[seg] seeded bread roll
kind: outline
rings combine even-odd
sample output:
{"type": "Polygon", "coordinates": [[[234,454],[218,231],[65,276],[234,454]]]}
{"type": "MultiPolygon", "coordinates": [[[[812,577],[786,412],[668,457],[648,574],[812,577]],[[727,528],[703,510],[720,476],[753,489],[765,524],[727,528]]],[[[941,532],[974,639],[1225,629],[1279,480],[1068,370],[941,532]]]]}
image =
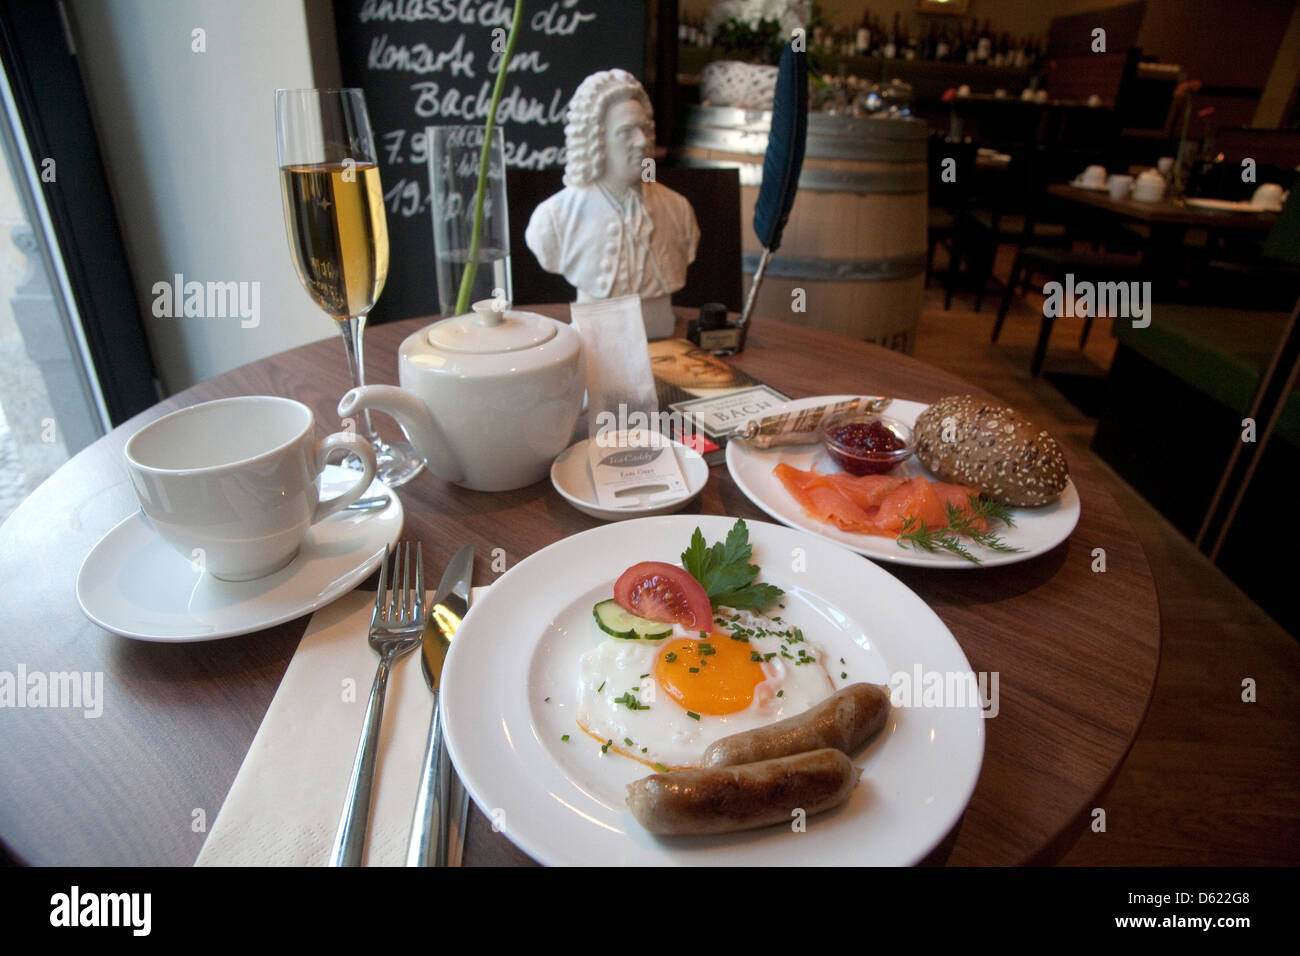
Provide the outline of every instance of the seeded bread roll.
{"type": "Polygon", "coordinates": [[[919,461],[942,481],[964,484],[997,501],[1016,506],[1038,506],[1058,500],[1066,485],[1068,472],[1065,456],[1055,439],[1011,408],[982,402],[968,395],[943,397],[919,415],[914,428],[915,453],[919,461]]]}

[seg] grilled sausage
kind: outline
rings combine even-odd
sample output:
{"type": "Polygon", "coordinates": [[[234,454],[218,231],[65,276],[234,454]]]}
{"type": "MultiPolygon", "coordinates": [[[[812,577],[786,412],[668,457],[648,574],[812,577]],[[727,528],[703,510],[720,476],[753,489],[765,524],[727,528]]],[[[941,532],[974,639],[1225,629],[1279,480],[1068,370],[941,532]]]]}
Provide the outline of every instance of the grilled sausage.
{"type": "Polygon", "coordinates": [[[719,739],[706,748],[701,764],[705,768],[737,765],[825,748],[834,748],[851,755],[870,737],[883,727],[890,709],[888,686],[858,683],[844,688],[819,704],[796,716],[770,725],[719,739]]]}
{"type": "Polygon", "coordinates": [[[846,802],[862,773],[841,750],[827,748],[805,753],[731,767],[678,771],[666,774],[655,774],[628,785],[627,803],[635,818],[647,831],[660,835],[701,835],[752,829],[791,821],[800,809],[810,816],[846,802]]]}

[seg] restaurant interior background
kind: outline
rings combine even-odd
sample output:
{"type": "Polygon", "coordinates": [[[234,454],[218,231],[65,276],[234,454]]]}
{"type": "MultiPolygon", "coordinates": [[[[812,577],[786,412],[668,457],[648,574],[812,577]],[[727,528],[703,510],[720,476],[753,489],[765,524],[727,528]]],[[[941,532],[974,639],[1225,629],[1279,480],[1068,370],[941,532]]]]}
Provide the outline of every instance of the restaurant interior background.
{"type": "MultiPolygon", "coordinates": [[[[814,65],[830,79],[821,106],[852,112],[871,85],[928,125],[928,204],[921,248],[884,245],[878,255],[925,260],[884,299],[904,314],[905,336],[892,343],[1004,396],[1050,410],[1077,454],[1094,454],[1147,523],[1193,543],[1288,632],[1300,632],[1289,561],[1270,548],[1268,509],[1300,465],[1300,400],[1295,394],[1294,306],[1300,293],[1300,204],[1292,184],[1300,164],[1300,5],[1292,0],[1038,0],[984,0],[928,5],[912,0],[820,0],[814,65]],[[1260,229],[1162,228],[1168,224],[1100,215],[1048,195],[1095,164],[1134,174],[1177,156],[1183,196],[1247,203],[1259,184],[1272,181],[1291,191],[1287,204],[1260,229]],[[1048,339],[1041,293],[1045,281],[1095,266],[1105,256],[1101,278],[1148,278],[1160,258],[1151,336],[1104,317],[1090,331],[1063,320],[1048,339]],[[945,155],[973,162],[979,150],[983,172],[949,191],[937,174],[945,155]],[[1239,455],[1243,420],[1254,412],[1262,439],[1239,455]],[[1097,23],[1107,30],[1104,54],[1090,47],[1097,23]],[[1009,280],[1020,266],[1033,267],[1021,288],[1009,280]],[[1256,160],[1250,181],[1240,175],[1245,159],[1256,160]],[[886,91],[895,77],[909,89],[886,91]]],[[[50,67],[26,55],[7,58],[4,174],[0,179],[0,521],[65,460],[154,401],[238,366],[332,334],[304,294],[287,252],[278,179],[272,89],[350,85],[356,73],[329,0],[263,3],[256,0],[63,0],[42,14],[5,2],[8,28],[63,42],[75,53],[76,77],[63,75],[43,94],[50,67]],[[155,283],[180,277],[258,283],[261,318],[254,324],[219,319],[183,321],[157,313],[155,283]],[[53,188],[72,179],[104,201],[93,233],[77,234],[76,199],[53,188]],[[51,179],[42,163],[59,138],[86,147],[51,179]],[[93,279],[112,273],[116,299],[88,291],[93,279]]],[[[696,140],[701,71],[726,55],[702,35],[711,0],[648,4],[644,78],[655,102],[660,154],[668,168],[704,156],[696,140]]],[[[434,312],[434,308],[375,310],[375,323],[434,312]]],[[[519,281],[516,302],[555,301],[519,281]]],[[[755,326],[794,318],[760,310],[755,326]]],[[[1187,589],[1156,577],[1163,598],[1187,589]]],[[[738,220],[732,242],[751,249],[738,220]]],[[[1250,604],[1224,581],[1238,609],[1250,604]]],[[[921,237],[918,220],[897,231],[921,237]]]]}

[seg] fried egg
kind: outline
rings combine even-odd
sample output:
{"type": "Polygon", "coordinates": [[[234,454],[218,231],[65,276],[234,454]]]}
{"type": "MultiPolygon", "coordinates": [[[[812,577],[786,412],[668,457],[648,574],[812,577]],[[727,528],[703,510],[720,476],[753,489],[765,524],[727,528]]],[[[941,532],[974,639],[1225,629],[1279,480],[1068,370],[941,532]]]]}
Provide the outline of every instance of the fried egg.
{"type": "Polygon", "coordinates": [[[805,639],[801,631],[777,619],[741,610],[704,634],[676,625],[671,635],[657,640],[631,640],[608,637],[580,659],[577,720],[581,729],[599,741],[604,752],[614,751],[650,765],[676,769],[698,766],[708,745],[721,738],[798,715],[836,691],[825,665],[821,647],[805,639]]]}

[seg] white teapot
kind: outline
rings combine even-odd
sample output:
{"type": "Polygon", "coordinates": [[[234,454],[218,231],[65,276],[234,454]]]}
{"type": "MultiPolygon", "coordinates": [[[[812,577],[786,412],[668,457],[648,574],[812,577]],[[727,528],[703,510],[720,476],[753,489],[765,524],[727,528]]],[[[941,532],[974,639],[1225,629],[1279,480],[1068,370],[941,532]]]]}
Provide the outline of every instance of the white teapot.
{"type": "Polygon", "coordinates": [[[554,458],[568,446],[580,411],[585,387],[585,370],[580,335],[566,324],[534,313],[512,310],[500,299],[475,302],[471,313],[439,321],[408,336],[399,347],[399,386],[369,385],[349,390],[338,403],[339,416],[351,417],[365,408],[385,412],[397,420],[414,448],[438,477],[477,491],[502,491],[523,487],[545,478],[554,458]]]}

